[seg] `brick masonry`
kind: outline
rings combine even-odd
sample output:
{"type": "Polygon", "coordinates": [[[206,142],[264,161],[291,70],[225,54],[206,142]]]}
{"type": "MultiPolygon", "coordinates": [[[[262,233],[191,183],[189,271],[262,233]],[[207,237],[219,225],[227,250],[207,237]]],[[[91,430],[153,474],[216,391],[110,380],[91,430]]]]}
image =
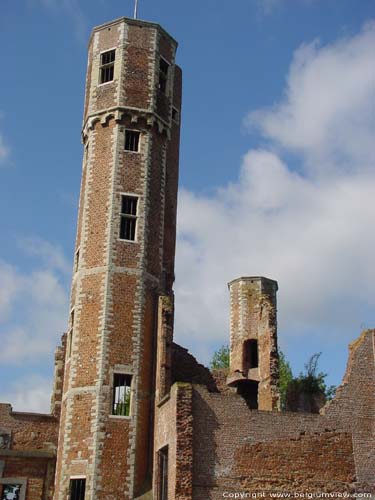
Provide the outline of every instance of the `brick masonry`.
{"type": "Polygon", "coordinates": [[[46,415],[12,411],[11,404],[0,404],[0,495],[3,484],[8,484],[10,478],[20,484],[24,484],[21,493],[29,500],[52,500],[53,490],[58,430],[58,419],[53,415],[46,415]]]}
{"type": "Polygon", "coordinates": [[[73,278],[71,299],[74,321],[70,355],[66,359],[57,465],[55,499],[66,499],[71,476],[78,475],[86,478],[86,498],[134,498],[147,491],[152,465],[153,390],[155,358],[155,333],[159,293],[170,293],[173,282],[179,142],[179,126],[172,118],[173,106],[180,112],[181,98],[181,72],[175,65],[176,42],[157,25],[123,18],[94,29],[90,40],[83,131],[85,151],[78,221],[76,251],[80,254],[73,278]],[[125,373],[132,376],[131,395],[131,415],[127,417],[111,416],[113,373],[125,373]],[[119,240],[121,197],[123,193],[138,197],[136,241],[119,240]],[[101,53],[115,48],[114,77],[111,82],[99,84],[101,53]],[[126,129],[140,132],[140,152],[124,151],[126,129]],[[170,65],[166,94],[158,90],[160,57],[164,58],[170,65]]]}

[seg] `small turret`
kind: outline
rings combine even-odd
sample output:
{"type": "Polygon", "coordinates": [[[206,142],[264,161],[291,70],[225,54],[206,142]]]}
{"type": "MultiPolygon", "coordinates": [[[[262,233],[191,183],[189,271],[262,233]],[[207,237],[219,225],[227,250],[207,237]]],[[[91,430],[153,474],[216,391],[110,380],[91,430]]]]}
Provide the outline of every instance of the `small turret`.
{"type": "Polygon", "coordinates": [[[242,277],[231,281],[228,285],[230,292],[230,371],[226,382],[229,386],[237,388],[237,393],[243,396],[251,409],[272,410],[279,408],[278,376],[277,332],[276,295],[279,286],[276,281],[262,277],[242,277]]]}

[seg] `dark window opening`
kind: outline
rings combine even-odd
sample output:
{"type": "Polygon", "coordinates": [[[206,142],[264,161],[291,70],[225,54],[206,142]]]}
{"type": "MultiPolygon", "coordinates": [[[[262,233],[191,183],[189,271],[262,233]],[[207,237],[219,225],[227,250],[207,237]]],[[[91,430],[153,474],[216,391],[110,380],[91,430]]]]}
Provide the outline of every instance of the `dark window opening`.
{"type": "Polygon", "coordinates": [[[70,358],[71,357],[72,349],[73,336],[74,322],[74,310],[71,311],[70,320],[70,328],[68,336],[68,358],[70,358]]]}
{"type": "Polygon", "coordinates": [[[115,49],[108,51],[101,54],[100,67],[100,84],[112,81],[114,77],[114,69],[115,53],[115,49]]]}
{"type": "Polygon", "coordinates": [[[244,371],[246,372],[252,368],[257,368],[259,363],[258,358],[258,343],[256,339],[251,339],[244,342],[243,348],[244,364],[244,371]]]}
{"type": "Polygon", "coordinates": [[[19,500],[20,498],[21,486],[23,485],[19,484],[4,484],[2,487],[2,493],[1,500],[19,500]]]}
{"type": "Polygon", "coordinates": [[[81,249],[77,249],[75,257],[75,272],[77,272],[79,267],[80,250],[81,249]]]}
{"type": "Polygon", "coordinates": [[[84,500],[85,496],[85,489],[86,479],[84,478],[79,478],[77,479],[71,479],[70,482],[70,500],[84,500]]]}
{"type": "Polygon", "coordinates": [[[159,89],[162,93],[166,94],[167,88],[169,65],[164,59],[160,58],[159,67],[159,89]]]}
{"type": "Polygon", "coordinates": [[[135,241],[136,233],[137,211],[137,206],[138,198],[133,196],[129,196],[123,195],[121,199],[121,207],[120,234],[120,239],[135,241]]]}
{"type": "Polygon", "coordinates": [[[168,500],[168,448],[167,446],[158,451],[158,500],[168,500]]]}
{"type": "Polygon", "coordinates": [[[172,108],[172,120],[176,122],[177,123],[179,123],[179,112],[176,108],[172,108]]]}
{"type": "Polygon", "coordinates": [[[113,380],[113,393],[112,414],[122,416],[130,416],[131,394],[131,386],[132,376],[127,374],[123,374],[115,373],[113,380]]]}
{"type": "Polygon", "coordinates": [[[258,409],[258,382],[250,380],[244,380],[239,382],[238,381],[237,389],[237,393],[242,396],[245,401],[247,405],[250,409],[258,409]]]}
{"type": "Polygon", "coordinates": [[[126,130],[125,133],[125,150],[128,151],[137,152],[139,151],[140,133],[141,132],[136,131],[126,130]]]}

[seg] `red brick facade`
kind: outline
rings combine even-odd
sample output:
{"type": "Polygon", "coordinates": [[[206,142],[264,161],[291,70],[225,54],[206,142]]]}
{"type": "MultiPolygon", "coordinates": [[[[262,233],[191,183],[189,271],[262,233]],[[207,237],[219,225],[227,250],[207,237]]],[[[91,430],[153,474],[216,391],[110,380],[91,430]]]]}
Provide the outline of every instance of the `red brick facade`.
{"type": "Polygon", "coordinates": [[[18,484],[21,500],[68,500],[73,481],[85,481],[85,500],[153,499],[158,500],[199,500],[249,497],[256,492],[264,499],[279,491],[293,494],[375,492],[375,331],[366,331],[351,345],[347,372],[335,398],[317,414],[279,411],[276,300],[277,282],[261,277],[240,277],[229,284],[231,303],[231,358],[229,371],[209,371],[183,348],[173,343],[174,303],[173,292],[182,75],[175,63],[176,43],[159,25],[123,18],[95,28],[90,39],[83,130],[84,153],[68,331],[55,355],[55,373],[50,415],[13,412],[9,404],[0,404],[0,493],[5,484],[18,484]],[[137,200],[134,235],[119,238],[123,215],[123,196],[137,200]],[[101,83],[105,54],[112,52],[112,78],[101,83]],[[139,148],[125,149],[127,133],[139,133],[139,148]]]}

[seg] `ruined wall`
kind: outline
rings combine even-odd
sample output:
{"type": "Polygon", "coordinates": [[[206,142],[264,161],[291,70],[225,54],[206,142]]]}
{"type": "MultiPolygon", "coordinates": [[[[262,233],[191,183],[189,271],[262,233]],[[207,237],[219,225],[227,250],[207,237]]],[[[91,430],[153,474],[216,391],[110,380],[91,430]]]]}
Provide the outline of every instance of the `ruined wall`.
{"type": "Polygon", "coordinates": [[[191,384],[178,382],[174,384],[168,397],[156,406],[155,415],[155,437],[154,478],[153,491],[156,499],[159,488],[160,477],[158,465],[158,452],[167,446],[168,448],[168,499],[191,500],[193,492],[192,486],[193,482],[193,421],[192,398],[193,393],[191,384]]]}
{"type": "Polygon", "coordinates": [[[58,421],[53,415],[13,412],[10,404],[0,404],[0,495],[5,484],[22,484],[21,497],[30,500],[51,500],[53,493],[53,483],[57,442],[58,426],[58,421]]]}
{"type": "Polygon", "coordinates": [[[345,382],[338,391],[335,400],[326,407],[322,415],[303,413],[249,410],[244,400],[237,394],[228,392],[210,393],[204,386],[194,386],[193,397],[193,465],[193,499],[198,500],[223,498],[223,492],[276,492],[332,492],[375,491],[374,460],[374,357],[373,352],[374,332],[366,332],[352,345],[345,382]]]}
{"type": "Polygon", "coordinates": [[[360,337],[349,345],[349,357],[346,372],[342,383],[336,391],[336,397],[323,408],[322,412],[329,420],[349,429],[352,434],[357,478],[358,482],[370,482],[375,483],[375,346],[375,330],[365,330],[360,337]]]}

